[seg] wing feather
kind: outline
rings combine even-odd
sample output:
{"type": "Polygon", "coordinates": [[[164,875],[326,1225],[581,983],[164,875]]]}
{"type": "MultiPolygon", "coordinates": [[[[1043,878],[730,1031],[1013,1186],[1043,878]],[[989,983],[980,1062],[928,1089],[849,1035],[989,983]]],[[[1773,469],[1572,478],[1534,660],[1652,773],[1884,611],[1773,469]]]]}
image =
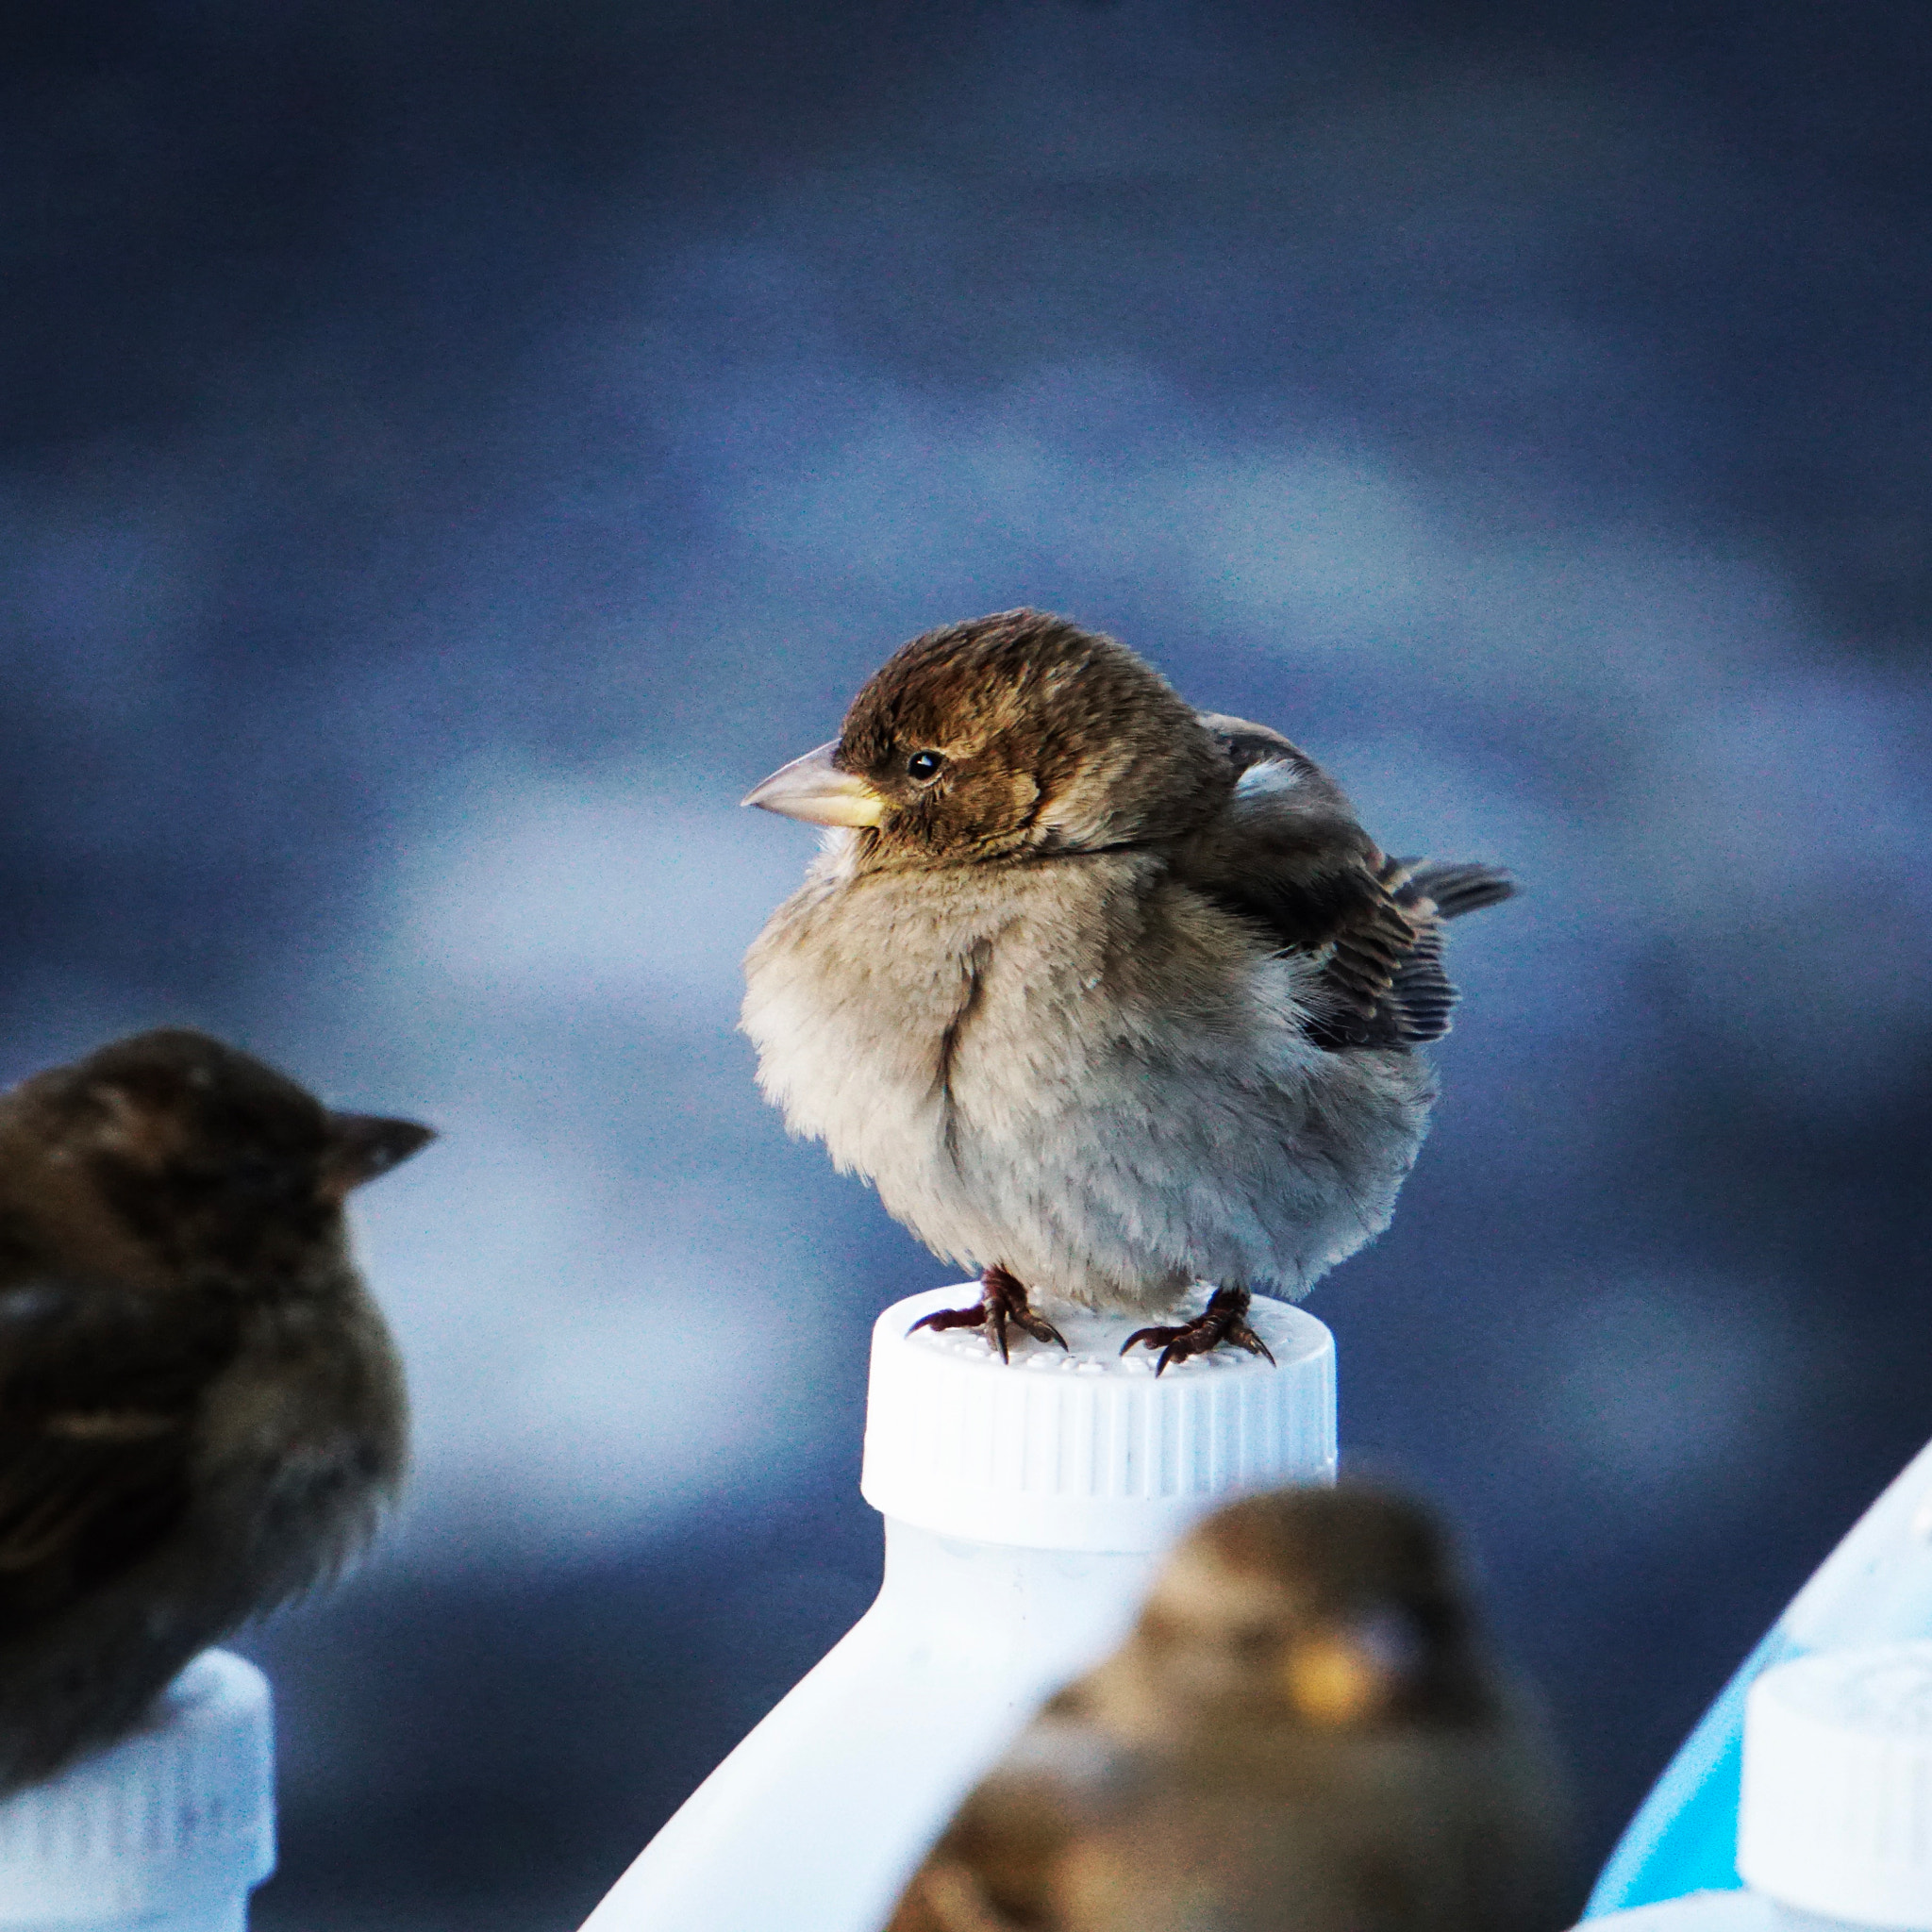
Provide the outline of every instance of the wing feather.
{"type": "Polygon", "coordinates": [[[1279,950],[1322,955],[1318,990],[1324,1006],[1310,1021],[1309,1035],[1326,1048],[1408,1047],[1446,1034],[1457,995],[1442,965],[1441,922],[1500,902],[1515,890],[1507,874],[1481,864],[1432,864],[1385,856],[1357,823],[1346,797],[1321,768],[1278,732],[1224,714],[1201,713],[1201,721],[1221,740],[1237,781],[1227,808],[1177,855],[1176,874],[1222,907],[1257,924],[1279,950]]]}
{"type": "Polygon", "coordinates": [[[42,1277],[0,1291],[0,1641],[25,1634],[135,1565],[169,1533],[188,1507],[190,1457],[204,1391],[234,1354],[237,1341],[233,1313],[214,1307],[192,1310],[133,1291],[42,1277]]]}

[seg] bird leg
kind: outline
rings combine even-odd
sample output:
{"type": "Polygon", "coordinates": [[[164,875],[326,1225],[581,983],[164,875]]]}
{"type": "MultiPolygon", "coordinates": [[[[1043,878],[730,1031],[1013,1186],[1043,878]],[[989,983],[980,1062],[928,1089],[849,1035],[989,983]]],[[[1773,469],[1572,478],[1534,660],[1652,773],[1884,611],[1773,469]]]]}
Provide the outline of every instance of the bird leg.
{"type": "Polygon", "coordinates": [[[1215,1291],[1201,1315],[1180,1325],[1143,1327],[1129,1336],[1120,1351],[1123,1356],[1137,1343],[1162,1350],[1155,1370],[1158,1376],[1171,1362],[1188,1359],[1224,1344],[1234,1345],[1275,1362],[1271,1351],[1245,1320],[1253,1298],[1246,1288],[1222,1288],[1215,1291]]]}
{"type": "Polygon", "coordinates": [[[913,1323],[908,1334],[928,1327],[938,1331],[958,1327],[975,1327],[983,1329],[1005,1361],[1009,1361],[1008,1326],[1016,1327],[1039,1341],[1058,1342],[1063,1349],[1069,1346],[1058,1329],[1031,1308],[1026,1289],[1004,1265],[995,1263],[985,1270],[981,1277],[982,1298],[976,1307],[937,1310],[913,1323]]]}

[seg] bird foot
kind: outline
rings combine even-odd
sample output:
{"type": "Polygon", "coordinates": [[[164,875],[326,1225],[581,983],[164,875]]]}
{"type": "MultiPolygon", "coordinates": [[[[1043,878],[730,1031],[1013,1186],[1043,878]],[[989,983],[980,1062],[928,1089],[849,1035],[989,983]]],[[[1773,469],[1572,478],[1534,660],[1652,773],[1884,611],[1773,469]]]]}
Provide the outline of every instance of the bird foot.
{"type": "Polygon", "coordinates": [[[1184,1360],[1227,1343],[1274,1361],[1272,1353],[1245,1320],[1253,1299],[1246,1289],[1217,1289],[1201,1315],[1180,1325],[1142,1327],[1128,1337],[1119,1352],[1123,1355],[1138,1344],[1161,1351],[1156,1369],[1157,1376],[1173,1362],[1184,1360]]]}
{"type": "Polygon", "coordinates": [[[1026,1289],[1008,1269],[995,1263],[982,1274],[982,1298],[976,1307],[937,1310],[918,1320],[908,1331],[908,1335],[927,1326],[937,1331],[959,1327],[981,1328],[1006,1362],[1009,1360],[1008,1327],[1015,1327],[1040,1341],[1058,1342],[1063,1349],[1069,1346],[1058,1329],[1031,1308],[1026,1289]]]}

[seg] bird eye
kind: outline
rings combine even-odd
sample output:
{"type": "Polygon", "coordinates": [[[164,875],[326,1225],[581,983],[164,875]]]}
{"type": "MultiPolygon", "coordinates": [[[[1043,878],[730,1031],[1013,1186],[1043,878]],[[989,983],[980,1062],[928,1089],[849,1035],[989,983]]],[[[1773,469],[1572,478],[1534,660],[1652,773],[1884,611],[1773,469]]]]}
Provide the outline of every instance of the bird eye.
{"type": "Polygon", "coordinates": [[[924,784],[935,779],[945,762],[943,756],[932,750],[923,750],[911,754],[907,762],[907,774],[917,782],[924,784]]]}

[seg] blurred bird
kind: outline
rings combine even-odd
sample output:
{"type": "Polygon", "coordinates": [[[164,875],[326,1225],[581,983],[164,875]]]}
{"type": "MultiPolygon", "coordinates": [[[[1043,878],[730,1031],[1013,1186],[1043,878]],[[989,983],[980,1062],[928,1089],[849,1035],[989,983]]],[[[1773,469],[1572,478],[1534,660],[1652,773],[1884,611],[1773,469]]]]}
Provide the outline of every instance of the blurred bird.
{"type": "Polygon", "coordinates": [[[1350,1485],[1258,1495],[1224,1509],[1187,1537],[1162,1572],[1134,1630],[1117,1655],[1055,1698],[961,1807],[902,1897],[887,1932],[1551,1932],[1569,1924],[1563,1787],[1538,1724],[1487,1656],[1443,1537],[1420,1508],[1374,1489],[1350,1485]]]}
{"type": "Polygon", "coordinates": [[[329,1111],[303,1089],[250,1057],[192,1031],[137,1035],[28,1080],[0,1099],[0,1791],[40,1778],[137,1724],[156,1693],[199,1651],[260,1611],[337,1573],[367,1540],[401,1480],[408,1415],[401,1367],[385,1324],[350,1259],[343,1198],[434,1138],[412,1122],[329,1111]]]}
{"type": "Polygon", "coordinates": [[[1446,1032],[1455,994],[1441,968],[1441,922],[1507,897],[1509,879],[1489,867],[1391,860],[1368,838],[1334,780],[1286,739],[1264,726],[1192,709],[1131,650],[1056,617],[1022,609],[928,633],[903,647],[858,693],[839,738],[766,778],[744,802],[836,829],[800,891],[778,908],[748,953],[742,1025],[758,1048],[760,1086],[795,1131],[824,1140],[838,1166],[871,1178],[889,1210],[941,1255],[983,1270],[980,1305],[926,1318],[931,1326],[981,1325],[1005,1357],[1010,1329],[1062,1340],[1028,1298],[1032,1289],[1101,1308],[1158,1311],[1197,1280],[1216,1288],[1200,1318],[1139,1329],[1126,1344],[1160,1349],[1158,1368],[1226,1341],[1266,1354],[1245,1319],[1256,1286],[1293,1298],[1385,1226],[1424,1135],[1436,1084],[1416,1048],[1446,1032]]]}

